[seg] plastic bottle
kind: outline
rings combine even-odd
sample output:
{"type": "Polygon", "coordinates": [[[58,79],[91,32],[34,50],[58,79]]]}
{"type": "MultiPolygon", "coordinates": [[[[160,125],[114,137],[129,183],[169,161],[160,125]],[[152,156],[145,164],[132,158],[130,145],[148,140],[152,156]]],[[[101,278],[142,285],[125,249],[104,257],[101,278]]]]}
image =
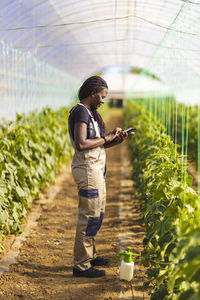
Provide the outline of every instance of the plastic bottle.
{"type": "Polygon", "coordinates": [[[132,256],[136,256],[139,254],[135,254],[130,251],[131,247],[127,247],[127,251],[123,252],[120,252],[117,257],[116,262],[118,262],[119,261],[121,256],[124,256],[124,258],[121,262],[120,269],[120,279],[122,280],[131,281],[133,277],[134,267],[134,263],[132,259],[132,256]]]}

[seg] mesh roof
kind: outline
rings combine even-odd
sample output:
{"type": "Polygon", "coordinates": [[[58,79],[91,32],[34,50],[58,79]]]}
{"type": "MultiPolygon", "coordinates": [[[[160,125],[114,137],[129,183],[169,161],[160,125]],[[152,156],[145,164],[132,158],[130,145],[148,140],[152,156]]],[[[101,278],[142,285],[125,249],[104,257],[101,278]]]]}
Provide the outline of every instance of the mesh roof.
{"type": "Polygon", "coordinates": [[[0,37],[7,43],[12,44],[13,48],[23,51],[29,51],[40,60],[45,61],[57,68],[81,79],[112,65],[127,65],[145,69],[156,75],[170,87],[177,97],[185,99],[190,96],[198,101],[200,88],[200,0],[189,1],[185,0],[96,0],[66,0],[0,0],[0,37]]]}

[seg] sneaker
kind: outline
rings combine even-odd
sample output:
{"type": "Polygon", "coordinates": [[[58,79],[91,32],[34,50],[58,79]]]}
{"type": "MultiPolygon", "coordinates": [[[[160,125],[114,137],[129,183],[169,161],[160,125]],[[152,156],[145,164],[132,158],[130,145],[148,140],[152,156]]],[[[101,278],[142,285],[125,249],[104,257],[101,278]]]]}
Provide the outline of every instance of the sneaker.
{"type": "Polygon", "coordinates": [[[92,278],[105,276],[105,274],[106,274],[104,270],[99,270],[95,269],[92,267],[84,271],[81,271],[75,268],[73,268],[73,276],[76,277],[88,277],[92,278]]]}
{"type": "Polygon", "coordinates": [[[109,263],[109,259],[108,258],[104,258],[100,256],[97,256],[96,258],[91,261],[90,262],[92,266],[101,266],[105,265],[109,263]]]}

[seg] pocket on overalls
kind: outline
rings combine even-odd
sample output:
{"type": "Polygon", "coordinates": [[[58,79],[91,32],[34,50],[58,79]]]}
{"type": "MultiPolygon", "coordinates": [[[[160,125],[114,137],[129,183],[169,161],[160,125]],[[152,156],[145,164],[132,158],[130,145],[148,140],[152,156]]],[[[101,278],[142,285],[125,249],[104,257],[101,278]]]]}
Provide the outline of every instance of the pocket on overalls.
{"type": "Polygon", "coordinates": [[[80,211],[79,212],[87,217],[86,236],[95,236],[101,225],[102,220],[104,216],[101,216],[101,206],[100,204],[98,190],[96,189],[91,189],[89,190],[79,190],[80,202],[79,207],[80,211]]]}

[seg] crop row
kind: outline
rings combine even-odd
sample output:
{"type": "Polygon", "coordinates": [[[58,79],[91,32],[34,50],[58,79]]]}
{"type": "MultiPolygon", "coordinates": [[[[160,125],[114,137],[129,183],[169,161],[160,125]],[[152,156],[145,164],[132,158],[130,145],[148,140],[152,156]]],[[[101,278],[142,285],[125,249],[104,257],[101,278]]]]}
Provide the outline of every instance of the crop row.
{"type": "Polygon", "coordinates": [[[26,218],[27,212],[31,207],[33,201],[40,193],[49,182],[52,182],[57,174],[59,166],[71,157],[71,147],[69,142],[67,121],[68,113],[68,109],[62,108],[56,111],[53,111],[47,107],[40,112],[33,112],[28,115],[17,115],[17,121],[11,126],[5,124],[0,126],[0,217],[0,241],[5,234],[15,233],[20,231],[20,224],[23,219],[26,218]]]}
{"type": "Polygon", "coordinates": [[[191,300],[200,299],[200,221],[199,198],[196,192],[191,188],[192,184],[192,177],[182,168],[180,160],[172,139],[168,137],[162,128],[162,124],[158,121],[153,122],[149,115],[142,105],[129,101],[124,109],[124,127],[137,127],[137,131],[134,138],[130,139],[130,145],[133,168],[133,178],[135,182],[136,191],[141,204],[141,211],[146,230],[146,236],[143,241],[144,249],[141,260],[147,270],[149,277],[149,283],[152,287],[151,300],[191,300]]]}
{"type": "Polygon", "coordinates": [[[194,161],[197,165],[198,155],[198,110],[199,110],[198,106],[189,106],[185,104],[181,103],[177,103],[174,98],[166,98],[162,99],[147,99],[143,100],[151,118],[158,119],[163,125],[166,129],[167,134],[171,136],[174,143],[177,143],[183,147],[182,152],[185,152],[187,147],[188,156],[189,160],[194,161]]]}

